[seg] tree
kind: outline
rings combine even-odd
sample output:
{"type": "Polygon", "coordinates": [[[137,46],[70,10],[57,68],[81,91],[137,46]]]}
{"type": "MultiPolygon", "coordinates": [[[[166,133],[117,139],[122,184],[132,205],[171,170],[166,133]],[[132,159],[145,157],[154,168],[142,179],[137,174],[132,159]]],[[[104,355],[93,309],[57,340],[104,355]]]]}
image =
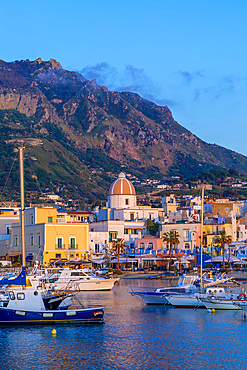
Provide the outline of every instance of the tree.
{"type": "Polygon", "coordinates": [[[178,238],[179,238],[179,235],[177,231],[170,230],[169,232],[164,233],[163,237],[163,241],[167,244],[169,245],[169,252],[170,258],[168,268],[169,269],[171,261],[172,252],[173,246],[175,246],[179,244],[180,242],[178,238]]]}
{"type": "Polygon", "coordinates": [[[222,231],[220,231],[218,236],[216,237],[215,242],[221,250],[223,258],[223,268],[225,268],[225,245],[227,244],[229,245],[232,241],[232,240],[231,236],[227,235],[225,229],[222,231]]]}
{"type": "Polygon", "coordinates": [[[157,222],[152,221],[154,220],[148,219],[147,218],[145,225],[148,232],[151,236],[155,236],[157,233],[159,229],[160,224],[157,222]]]}
{"type": "Polygon", "coordinates": [[[111,252],[116,253],[117,253],[118,269],[119,271],[119,257],[121,253],[125,253],[126,251],[126,246],[124,242],[124,239],[120,238],[118,238],[111,243],[111,247],[110,248],[111,252]]]}

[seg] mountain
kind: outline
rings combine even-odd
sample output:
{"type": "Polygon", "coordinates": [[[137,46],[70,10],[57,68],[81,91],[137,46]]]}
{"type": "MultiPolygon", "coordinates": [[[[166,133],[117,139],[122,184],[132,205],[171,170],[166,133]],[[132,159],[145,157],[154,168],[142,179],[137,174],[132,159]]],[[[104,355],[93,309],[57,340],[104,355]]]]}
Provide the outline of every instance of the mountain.
{"type": "Polygon", "coordinates": [[[3,195],[14,196],[18,191],[18,175],[15,149],[21,144],[26,146],[25,179],[32,194],[48,191],[55,191],[67,197],[93,198],[104,199],[114,177],[122,170],[131,174],[140,181],[146,178],[159,179],[169,176],[182,176],[187,178],[212,168],[236,169],[240,172],[247,173],[247,157],[219,146],[206,143],[194,135],[175,121],[168,107],[158,106],[134,93],[109,91],[105,86],[98,86],[95,80],[89,81],[78,73],[65,70],[54,59],[44,62],[40,58],[34,61],[25,60],[8,63],[0,60],[0,180],[3,195]],[[7,178],[11,166],[13,174],[7,178]]]}

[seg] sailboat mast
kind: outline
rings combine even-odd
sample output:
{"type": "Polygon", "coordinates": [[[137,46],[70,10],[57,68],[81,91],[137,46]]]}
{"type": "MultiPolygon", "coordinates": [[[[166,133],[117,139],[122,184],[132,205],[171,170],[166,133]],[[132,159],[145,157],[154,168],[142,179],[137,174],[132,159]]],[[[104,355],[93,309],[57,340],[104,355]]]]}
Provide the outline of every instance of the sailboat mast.
{"type": "Polygon", "coordinates": [[[24,221],[24,210],[25,206],[24,201],[24,175],[23,156],[23,151],[24,147],[19,147],[19,151],[20,167],[20,186],[21,206],[21,235],[22,255],[22,267],[25,267],[26,263],[25,258],[25,240],[24,221]]]}
{"type": "Polygon", "coordinates": [[[202,196],[201,213],[201,250],[200,248],[201,255],[201,259],[200,272],[201,288],[201,292],[202,290],[202,273],[203,257],[203,226],[204,210],[204,185],[202,185],[202,196]]]}

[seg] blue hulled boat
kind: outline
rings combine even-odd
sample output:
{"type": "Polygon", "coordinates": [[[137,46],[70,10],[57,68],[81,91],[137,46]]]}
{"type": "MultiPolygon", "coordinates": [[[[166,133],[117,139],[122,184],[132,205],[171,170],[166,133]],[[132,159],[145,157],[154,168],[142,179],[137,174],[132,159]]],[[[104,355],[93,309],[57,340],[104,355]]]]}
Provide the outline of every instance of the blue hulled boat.
{"type": "MultiPolygon", "coordinates": [[[[25,278],[25,284],[20,286],[16,285],[9,285],[5,290],[4,288],[0,296],[0,324],[18,324],[67,323],[98,322],[102,322],[104,314],[104,306],[94,307],[73,306],[73,298],[76,292],[52,291],[44,289],[41,286],[36,288],[26,286],[25,269],[24,267],[21,273],[16,279],[9,280],[11,284],[15,280],[16,284],[18,279],[23,283],[25,278]]],[[[5,279],[3,283],[7,284],[7,279],[5,279]]],[[[2,285],[3,280],[0,283],[2,285]]]]}

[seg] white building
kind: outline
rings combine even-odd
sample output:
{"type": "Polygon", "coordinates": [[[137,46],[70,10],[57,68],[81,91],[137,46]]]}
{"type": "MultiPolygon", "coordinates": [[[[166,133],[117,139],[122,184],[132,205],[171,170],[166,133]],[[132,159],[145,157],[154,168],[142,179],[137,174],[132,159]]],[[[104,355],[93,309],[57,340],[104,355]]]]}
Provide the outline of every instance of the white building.
{"type": "Polygon", "coordinates": [[[125,240],[126,243],[129,248],[134,248],[134,240],[144,234],[145,234],[145,224],[147,219],[150,219],[157,223],[164,213],[162,208],[152,208],[149,206],[137,206],[135,189],[133,185],[126,177],[124,173],[120,173],[118,177],[110,187],[107,207],[101,209],[97,209],[95,213],[95,221],[90,223],[90,231],[95,232],[108,232],[109,238],[109,242],[117,238],[121,238],[125,240]]]}

